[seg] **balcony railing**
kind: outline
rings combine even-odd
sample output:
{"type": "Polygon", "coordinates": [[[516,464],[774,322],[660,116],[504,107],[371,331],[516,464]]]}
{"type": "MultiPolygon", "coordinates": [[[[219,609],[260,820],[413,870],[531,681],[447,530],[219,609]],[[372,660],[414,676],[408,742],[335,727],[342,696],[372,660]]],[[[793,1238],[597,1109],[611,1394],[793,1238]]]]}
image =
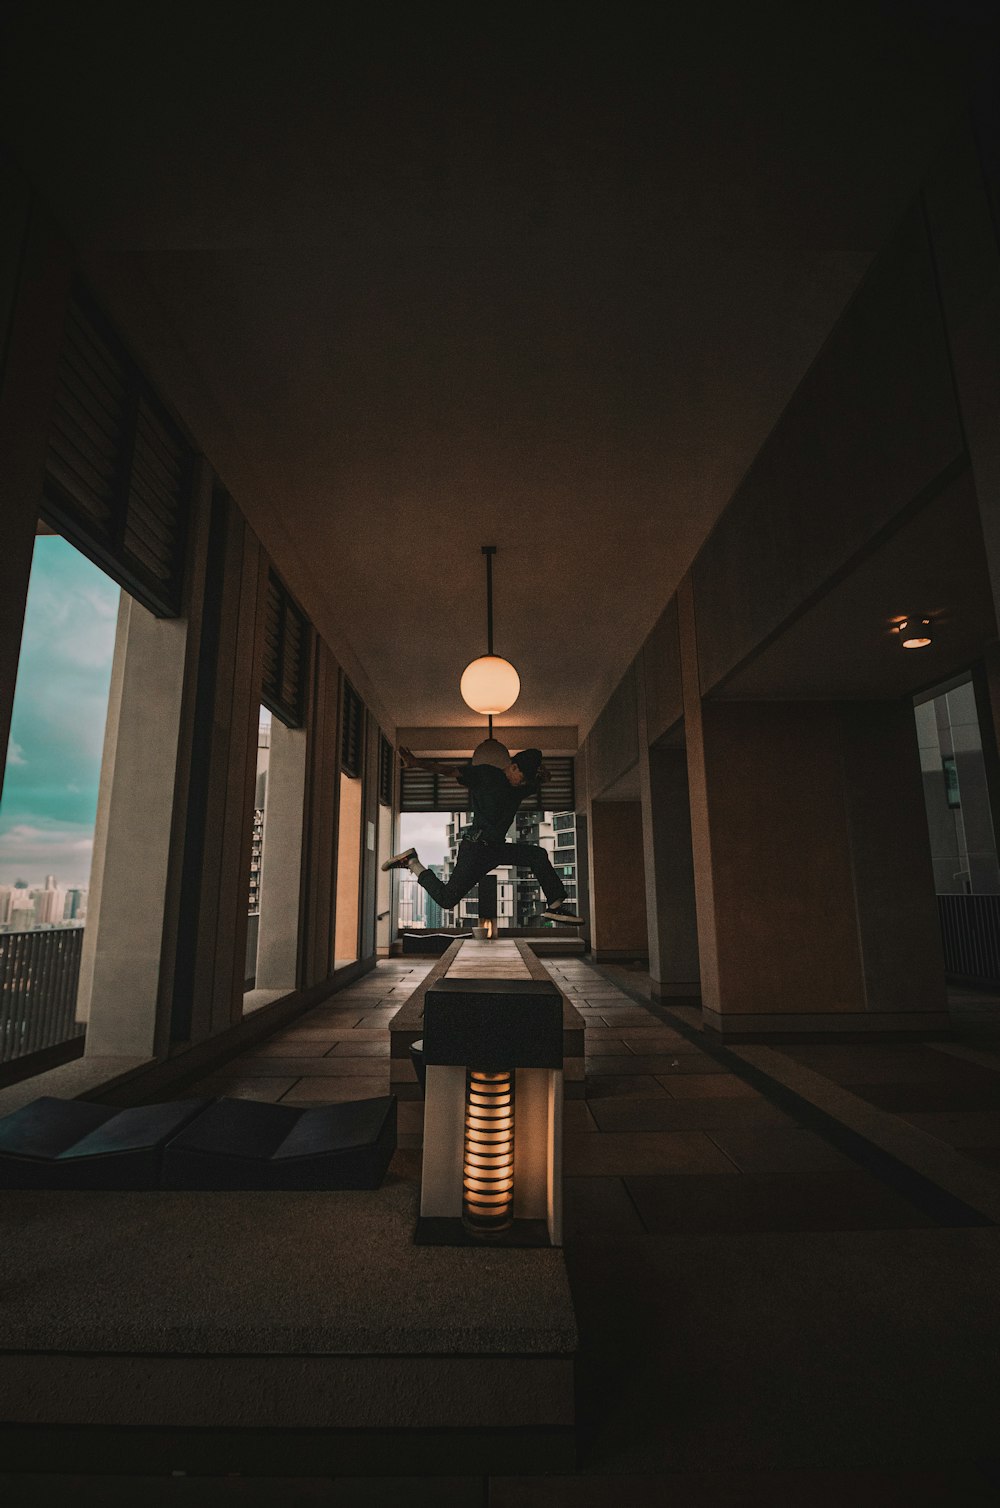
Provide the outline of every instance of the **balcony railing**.
{"type": "Polygon", "coordinates": [[[83,1035],[86,1027],[74,1019],[82,949],[83,927],[37,930],[0,934],[0,1064],[83,1035]]]}
{"type": "Polygon", "coordinates": [[[945,969],[948,975],[968,982],[994,986],[1000,983],[1000,895],[941,894],[937,897],[941,927],[945,969]]]}

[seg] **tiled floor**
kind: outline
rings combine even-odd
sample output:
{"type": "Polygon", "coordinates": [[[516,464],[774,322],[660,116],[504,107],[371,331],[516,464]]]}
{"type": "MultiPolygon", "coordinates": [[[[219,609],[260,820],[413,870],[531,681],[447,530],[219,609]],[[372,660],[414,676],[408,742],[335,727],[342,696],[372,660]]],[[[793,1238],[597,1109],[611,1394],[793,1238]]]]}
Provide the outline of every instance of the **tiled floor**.
{"type": "MultiPolygon", "coordinates": [[[[997,1229],[950,1229],[784,1110],[719,1059],[633,998],[635,981],[572,959],[547,964],[587,1021],[587,1099],[565,1105],[566,1254],[583,1341],[578,1365],[581,1462],[576,1476],[297,1482],[285,1498],[261,1496],[261,1483],[230,1484],[233,1502],[287,1501],[372,1504],[471,1503],[513,1508],[681,1503],[709,1508],[856,1504],[858,1508],[993,1502],[997,1495],[998,1317],[995,1291],[997,1229]]],[[[388,1092],[388,1020],[431,965],[409,959],[382,962],[375,971],[197,1088],[300,1105],[388,1092]]],[[[952,1132],[985,1147],[1000,1144],[1000,1100],[994,1105],[990,1065],[909,1046],[889,1056],[848,1048],[837,1061],[845,1083],[874,1085],[884,1099],[910,1106],[930,1066],[955,1100],[900,1113],[947,1120],[952,1132]]],[[[401,1143],[419,1133],[421,1103],[400,1104],[401,1143]]],[[[403,1149],[393,1165],[400,1177],[419,1177],[419,1156],[403,1149]]],[[[193,1482],[189,1493],[152,1500],[202,1502],[193,1482]]]]}
{"type": "Polygon", "coordinates": [[[285,1029],[192,1086],[191,1092],[303,1105],[380,1096],[389,1093],[389,1020],[432,966],[430,960],[384,960],[378,967],[285,1029]]]}

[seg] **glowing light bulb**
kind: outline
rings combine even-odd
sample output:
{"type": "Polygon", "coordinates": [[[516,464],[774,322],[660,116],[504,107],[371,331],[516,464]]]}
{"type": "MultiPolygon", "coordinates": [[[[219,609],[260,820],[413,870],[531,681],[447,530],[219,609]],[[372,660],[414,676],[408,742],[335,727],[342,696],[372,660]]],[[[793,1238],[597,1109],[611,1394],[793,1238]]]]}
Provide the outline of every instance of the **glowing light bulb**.
{"type": "Polygon", "coordinates": [[[463,699],[472,710],[485,715],[495,715],[507,711],[519,697],[520,681],[517,671],[509,662],[497,656],[488,655],[477,658],[466,667],[461,678],[460,689],[463,699]]]}

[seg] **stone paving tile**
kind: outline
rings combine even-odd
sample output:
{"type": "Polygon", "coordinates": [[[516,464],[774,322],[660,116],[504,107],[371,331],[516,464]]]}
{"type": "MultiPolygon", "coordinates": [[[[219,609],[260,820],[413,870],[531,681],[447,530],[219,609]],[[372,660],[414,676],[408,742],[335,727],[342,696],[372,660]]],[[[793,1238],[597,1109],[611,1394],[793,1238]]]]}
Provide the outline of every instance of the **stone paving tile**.
{"type": "Polygon", "coordinates": [[[295,1077],[280,1077],[228,1078],[218,1074],[201,1081],[185,1093],[191,1097],[208,1096],[252,1099],[268,1102],[276,1102],[292,1089],[299,1080],[295,1077]]]}
{"type": "Polygon", "coordinates": [[[904,1112],[901,1118],[954,1147],[1000,1147],[1000,1111],[983,1111],[979,1112],[904,1112]]]}
{"type": "Polygon", "coordinates": [[[671,1096],[678,1099],[712,1098],[717,1099],[749,1099],[766,1100],[764,1096],[736,1075],[727,1073],[675,1073],[671,1075],[656,1075],[671,1096]]]}
{"type": "Polygon", "coordinates": [[[388,1041],[388,1037],[384,1027],[369,1028],[362,1025],[335,1033],[336,1040],[341,1041],[359,1042],[368,1041],[388,1041]]]}
{"type": "Polygon", "coordinates": [[[484,1508],[484,1479],[480,1477],[287,1477],[201,1476],[73,1475],[0,1474],[0,1495],[9,1508],[127,1508],[140,1504],[145,1508],[223,1508],[318,1508],[484,1508]]]}
{"type": "Polygon", "coordinates": [[[382,1033],[382,1040],[365,1040],[359,1041],[351,1039],[340,1041],[331,1049],[328,1055],[333,1056],[351,1055],[358,1057],[389,1057],[390,1043],[382,1033]]]}
{"type": "Polygon", "coordinates": [[[311,1040],[324,1041],[329,1044],[340,1039],[349,1032],[354,1033],[362,1029],[339,1025],[321,1025],[289,1028],[278,1037],[270,1039],[276,1041],[306,1041],[311,1040]]]}
{"type": "Polygon", "coordinates": [[[593,1065],[593,1072],[603,1075],[608,1074],[629,1075],[642,1074],[665,1075],[693,1074],[702,1077],[714,1074],[729,1075],[730,1071],[710,1057],[694,1051],[656,1054],[626,1054],[619,1057],[607,1056],[593,1065]]]}
{"type": "Polygon", "coordinates": [[[697,1471],[656,1474],[516,1477],[491,1477],[487,1508],[848,1508],[975,1508],[996,1502],[995,1490],[972,1463],[954,1462],[908,1470],[697,1471]]]}
{"type": "Polygon", "coordinates": [[[599,1020],[596,1024],[591,1021],[586,1022],[586,1039],[588,1044],[595,1041],[605,1041],[626,1042],[630,1036],[634,1036],[636,1029],[632,1028],[623,1029],[605,1026],[603,1020],[599,1020]]]}
{"type": "Polygon", "coordinates": [[[369,1012],[359,1024],[369,1029],[380,1028],[388,1028],[392,1020],[399,1010],[400,1005],[395,1005],[391,1008],[386,1010],[379,1009],[369,1012]]]}
{"type": "Polygon", "coordinates": [[[384,1096],[389,1093],[388,1076],[384,1075],[379,1077],[364,1078],[348,1077],[302,1077],[282,1103],[305,1104],[320,1102],[335,1102],[384,1096]]]}
{"type": "Polygon", "coordinates": [[[962,1154],[987,1167],[1000,1170],[1000,1147],[989,1148],[985,1147],[974,1148],[970,1147],[962,1147],[962,1154]]]}
{"type": "Polygon", "coordinates": [[[574,1135],[565,1139],[565,1169],[567,1176],[621,1176],[645,1174],[700,1174],[727,1175],[727,1180],[742,1178],[734,1165],[706,1134],[700,1131],[627,1132],[598,1135],[574,1135]]]}
{"type": "Polygon", "coordinates": [[[775,1174],[788,1172],[849,1171],[857,1165],[814,1132],[797,1126],[789,1129],[764,1127],[750,1130],[732,1127],[711,1129],[710,1137],[720,1148],[744,1173],[775,1174]]]}
{"type": "Polygon", "coordinates": [[[644,1228],[621,1177],[587,1176],[569,1176],[564,1179],[564,1233],[566,1242],[578,1236],[598,1236],[611,1239],[616,1236],[641,1234],[644,1228]]]}
{"type": "Polygon", "coordinates": [[[597,1124],[585,1101],[581,1100],[565,1100],[563,1108],[563,1120],[564,1130],[567,1134],[571,1132],[598,1132],[597,1124]]]}
{"type": "Polygon", "coordinates": [[[591,1112],[602,1132],[698,1129],[708,1130],[723,1127],[755,1128],[762,1126],[796,1127],[795,1120],[763,1098],[754,1100],[701,1098],[689,1101],[672,1098],[661,1085],[661,1098],[588,1098],[591,1112]]]}
{"type": "Polygon", "coordinates": [[[643,1098],[661,1095],[667,1097],[667,1090],[651,1075],[608,1075],[588,1076],[586,1098],[591,1101],[607,1098],[643,1098]]]}
{"type": "Polygon", "coordinates": [[[593,1032],[588,1031],[586,1035],[585,1052],[587,1057],[610,1056],[627,1057],[627,1051],[621,1039],[614,1037],[606,1039],[596,1038],[593,1032]]]}
{"type": "Polygon", "coordinates": [[[843,1083],[972,1083],[997,1084],[1000,1076],[986,1065],[968,1063],[919,1044],[859,1044],[785,1045],[781,1051],[807,1067],[843,1083]]]}
{"type": "Polygon", "coordinates": [[[700,1050],[683,1034],[661,1027],[637,1028],[633,1026],[623,1029],[622,1038],[629,1051],[638,1053],[674,1050],[695,1051],[700,1050]]]}
{"type": "MultiPolygon", "coordinates": [[[[299,1076],[327,1077],[370,1076],[381,1070],[383,1065],[375,1062],[369,1057],[327,1055],[329,1056],[274,1059],[247,1057],[236,1060],[233,1066],[238,1069],[241,1076],[249,1078],[259,1075],[269,1076],[279,1073],[294,1073],[299,1076]]],[[[388,1072],[388,1058],[383,1068],[388,1072]]]]}
{"type": "Polygon", "coordinates": [[[1000,1082],[985,1085],[978,1083],[891,1083],[869,1083],[857,1084],[847,1083],[844,1087],[879,1108],[896,1113],[915,1111],[935,1112],[944,1111],[978,1112],[995,1110],[1000,1112],[1000,1082]]]}
{"type": "Polygon", "coordinates": [[[323,1056],[330,1048],[334,1038],[323,1036],[305,1038],[300,1036],[292,1040],[274,1038],[255,1047],[253,1057],[279,1058],[323,1056]]]}
{"type": "Polygon", "coordinates": [[[655,1019],[633,1007],[632,1009],[612,1010],[602,1009],[600,1013],[606,1025],[620,1027],[636,1027],[649,1026],[655,1019]]]}
{"type": "Polygon", "coordinates": [[[853,1168],[848,1171],[741,1175],[723,1185],[717,1177],[629,1177],[626,1185],[648,1230],[654,1234],[718,1234],[793,1231],[848,1231],[933,1228],[938,1223],[863,1169],[853,1168]]]}
{"type": "Polygon", "coordinates": [[[314,1029],[330,1026],[346,1029],[365,1024],[362,1012],[358,1010],[339,1011],[330,1011],[323,1007],[317,1007],[314,1011],[310,1012],[307,1019],[310,1027],[314,1029]]]}

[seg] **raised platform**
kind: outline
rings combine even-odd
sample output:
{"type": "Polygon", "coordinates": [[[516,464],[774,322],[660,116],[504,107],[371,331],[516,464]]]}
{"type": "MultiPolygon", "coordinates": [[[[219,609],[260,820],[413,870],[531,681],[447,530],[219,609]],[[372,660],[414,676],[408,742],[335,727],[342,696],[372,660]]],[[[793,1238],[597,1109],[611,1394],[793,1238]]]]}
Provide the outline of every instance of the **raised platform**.
{"type": "MultiPolygon", "coordinates": [[[[421,1100],[423,1096],[410,1056],[410,1046],[423,1036],[424,1002],[427,991],[443,978],[536,979],[559,987],[534,952],[532,943],[518,939],[500,939],[490,942],[456,941],[429,972],[400,1008],[390,1023],[390,1089],[402,1100],[421,1100]]],[[[564,1097],[568,1099],[583,1099],[585,1091],[584,1048],[584,1020],[565,993],[560,990],[563,1006],[564,1097]]],[[[401,1145],[416,1145],[420,1143],[401,1138],[401,1145]]]]}
{"type": "Polygon", "coordinates": [[[556,1251],[429,1249],[413,1245],[417,1186],[393,1174],[378,1191],[277,1193],[7,1193],[0,1208],[0,1269],[4,1319],[0,1350],[0,1416],[9,1426],[136,1431],[323,1431],[335,1466],[338,1433],[344,1435],[353,1470],[365,1459],[358,1444],[368,1438],[377,1467],[385,1431],[448,1431],[482,1443],[484,1469],[494,1469],[519,1432],[529,1431],[550,1469],[566,1469],[573,1452],[573,1362],[577,1331],[562,1256],[556,1251]]]}

